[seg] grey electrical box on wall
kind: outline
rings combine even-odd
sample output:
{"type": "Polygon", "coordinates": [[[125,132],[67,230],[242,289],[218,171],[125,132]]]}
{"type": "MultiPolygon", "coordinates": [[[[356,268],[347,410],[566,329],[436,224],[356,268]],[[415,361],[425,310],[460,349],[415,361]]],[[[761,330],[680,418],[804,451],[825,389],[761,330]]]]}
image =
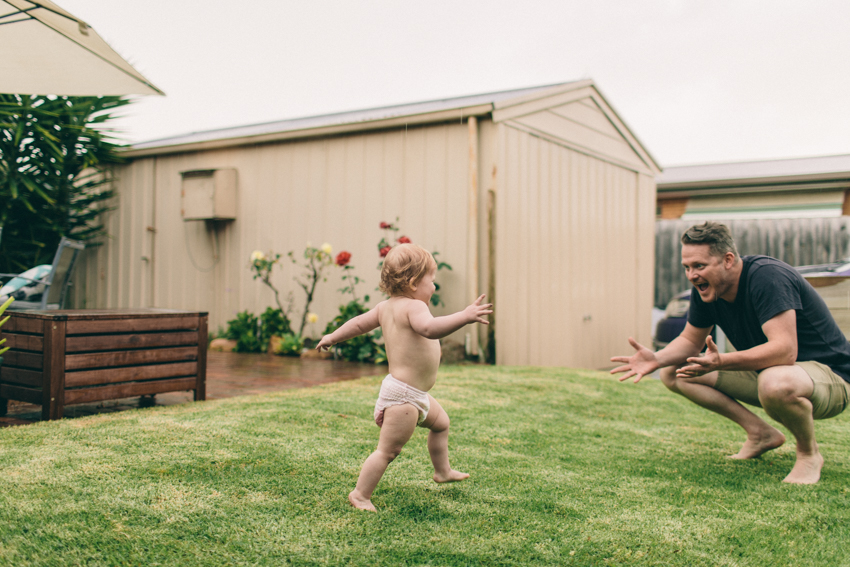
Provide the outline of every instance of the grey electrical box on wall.
{"type": "Polygon", "coordinates": [[[181,210],[183,221],[196,220],[232,220],[236,218],[236,198],[237,176],[236,168],[195,170],[182,172],[181,210]]]}

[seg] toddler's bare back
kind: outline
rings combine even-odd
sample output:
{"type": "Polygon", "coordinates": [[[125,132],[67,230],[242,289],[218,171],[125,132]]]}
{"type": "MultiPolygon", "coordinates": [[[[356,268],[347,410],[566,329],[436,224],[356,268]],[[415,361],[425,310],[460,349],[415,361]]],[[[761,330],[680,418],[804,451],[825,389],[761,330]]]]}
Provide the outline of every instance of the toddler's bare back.
{"type": "Polygon", "coordinates": [[[409,322],[409,308],[421,300],[398,296],[394,296],[379,305],[378,315],[384,338],[390,373],[397,379],[423,391],[428,391],[434,386],[441,356],[441,348],[438,340],[426,338],[414,331],[409,322]]]}

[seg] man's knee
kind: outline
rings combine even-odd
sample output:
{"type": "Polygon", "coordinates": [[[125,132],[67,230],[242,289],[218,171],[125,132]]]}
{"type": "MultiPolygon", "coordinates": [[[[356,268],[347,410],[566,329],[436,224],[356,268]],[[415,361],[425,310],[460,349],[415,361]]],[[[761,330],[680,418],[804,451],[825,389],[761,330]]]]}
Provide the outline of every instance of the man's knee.
{"type": "Polygon", "coordinates": [[[659,372],[660,379],[665,386],[670,390],[674,392],[679,393],[678,385],[676,375],[676,368],[671,366],[662,368],[659,372]]]}
{"type": "Polygon", "coordinates": [[[800,395],[806,395],[799,374],[801,368],[792,365],[771,367],[761,372],[758,377],[758,393],[759,399],[763,406],[768,405],[780,405],[794,402],[800,395]]]}

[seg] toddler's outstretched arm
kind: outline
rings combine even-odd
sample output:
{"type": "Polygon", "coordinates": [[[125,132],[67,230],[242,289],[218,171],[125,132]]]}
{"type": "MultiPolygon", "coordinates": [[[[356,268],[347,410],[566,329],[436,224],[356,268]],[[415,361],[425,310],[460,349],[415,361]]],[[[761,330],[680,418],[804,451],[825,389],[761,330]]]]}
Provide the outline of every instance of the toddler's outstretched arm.
{"type": "Polygon", "coordinates": [[[331,334],[324,336],[316,347],[317,350],[327,349],[336,343],[343,342],[357,336],[370,332],[380,325],[378,311],[381,303],[368,312],[352,318],[331,334]]]}
{"type": "Polygon", "coordinates": [[[470,305],[466,309],[447,316],[433,317],[427,305],[421,301],[413,301],[409,313],[409,319],[412,329],[417,333],[429,339],[438,339],[446,336],[471,323],[490,324],[483,316],[493,313],[491,304],[481,304],[486,295],[482,294],[470,305]]]}

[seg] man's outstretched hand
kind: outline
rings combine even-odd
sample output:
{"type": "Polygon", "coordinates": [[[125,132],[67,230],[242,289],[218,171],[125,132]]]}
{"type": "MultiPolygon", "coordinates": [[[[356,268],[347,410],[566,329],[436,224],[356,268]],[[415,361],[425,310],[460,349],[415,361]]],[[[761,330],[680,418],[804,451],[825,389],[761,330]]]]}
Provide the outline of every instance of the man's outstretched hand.
{"type": "Polygon", "coordinates": [[[631,357],[619,356],[613,357],[609,360],[613,362],[623,363],[623,365],[611,370],[611,374],[615,374],[625,372],[623,376],[619,377],[620,382],[634,376],[634,383],[639,382],[642,377],[655,371],[659,366],[655,353],[637,342],[631,337],[629,337],[629,343],[636,351],[631,357]]]}
{"type": "Polygon", "coordinates": [[[706,339],[706,352],[701,356],[687,358],[688,365],[677,369],[676,374],[677,378],[691,378],[703,375],[719,369],[721,364],[720,355],[719,351],[710,334],[706,339]]]}

